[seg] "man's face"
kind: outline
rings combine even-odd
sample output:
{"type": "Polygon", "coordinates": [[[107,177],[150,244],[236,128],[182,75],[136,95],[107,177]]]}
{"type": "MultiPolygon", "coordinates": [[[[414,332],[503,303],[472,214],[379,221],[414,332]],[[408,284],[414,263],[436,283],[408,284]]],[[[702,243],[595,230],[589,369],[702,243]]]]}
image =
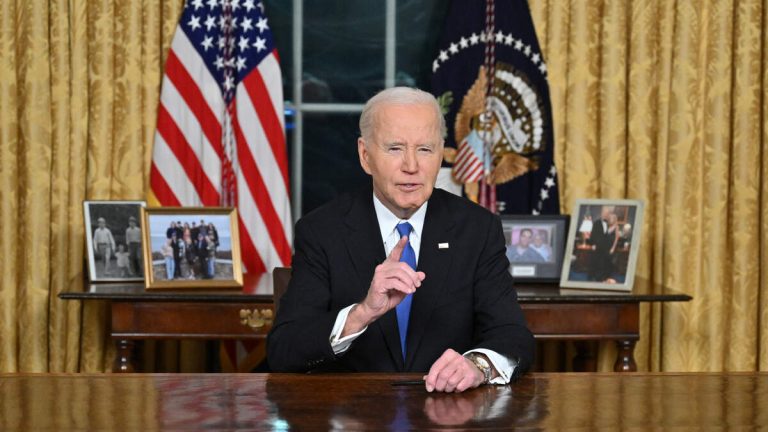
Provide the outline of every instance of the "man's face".
{"type": "Polygon", "coordinates": [[[535,247],[538,247],[542,246],[544,242],[543,243],[543,239],[542,235],[537,233],[533,238],[535,247]]]}
{"type": "Polygon", "coordinates": [[[361,166],[373,179],[374,193],[388,209],[400,218],[407,219],[431,196],[442,159],[442,144],[434,108],[429,105],[380,105],[376,113],[372,142],[366,142],[362,137],[358,141],[358,149],[361,166]]]}
{"type": "Polygon", "coordinates": [[[610,215],[613,211],[613,207],[609,206],[603,206],[601,210],[601,217],[602,219],[607,221],[610,215]]]}
{"type": "Polygon", "coordinates": [[[524,230],[526,231],[521,231],[519,239],[519,246],[526,248],[529,246],[531,239],[532,235],[530,231],[524,230]]]}

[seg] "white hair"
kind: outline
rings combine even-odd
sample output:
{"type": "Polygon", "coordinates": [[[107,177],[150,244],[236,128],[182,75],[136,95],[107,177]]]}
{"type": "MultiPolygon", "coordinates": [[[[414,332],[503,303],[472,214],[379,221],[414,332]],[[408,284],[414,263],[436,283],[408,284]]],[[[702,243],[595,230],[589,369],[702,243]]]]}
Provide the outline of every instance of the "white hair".
{"type": "Polygon", "coordinates": [[[446,126],[444,117],[439,104],[436,99],[432,94],[416,88],[402,87],[393,87],[382,90],[367,101],[362,111],[359,122],[360,133],[362,138],[368,143],[372,140],[376,114],[381,105],[429,105],[434,108],[441,141],[446,134],[446,126]]]}

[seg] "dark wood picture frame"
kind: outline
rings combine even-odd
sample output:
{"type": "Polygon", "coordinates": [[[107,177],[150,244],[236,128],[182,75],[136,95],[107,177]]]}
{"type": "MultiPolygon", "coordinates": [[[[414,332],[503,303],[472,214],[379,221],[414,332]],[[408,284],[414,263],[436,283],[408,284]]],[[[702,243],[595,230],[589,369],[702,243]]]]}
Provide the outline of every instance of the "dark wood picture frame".
{"type": "Polygon", "coordinates": [[[510,261],[509,270],[516,282],[537,283],[559,283],[565,248],[565,242],[569,219],[567,215],[502,215],[501,219],[504,232],[507,257],[510,261]]]}

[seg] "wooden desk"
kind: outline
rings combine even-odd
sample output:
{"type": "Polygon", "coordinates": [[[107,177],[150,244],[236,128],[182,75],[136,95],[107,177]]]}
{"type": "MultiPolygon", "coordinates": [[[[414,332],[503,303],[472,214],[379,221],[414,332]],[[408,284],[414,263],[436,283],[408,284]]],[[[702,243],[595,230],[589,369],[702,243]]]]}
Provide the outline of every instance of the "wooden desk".
{"type": "Polygon", "coordinates": [[[720,429],[750,430],[768,427],[768,374],[531,374],[510,386],[486,386],[459,394],[428,393],[420,386],[393,386],[391,382],[415,378],[419,375],[370,375],[192,374],[157,375],[147,374],[55,375],[0,375],[0,430],[19,431],[56,430],[300,430],[421,430],[459,427],[468,430],[550,429],[613,430],[685,430],[720,429]]]}
{"type": "MultiPolygon", "coordinates": [[[[246,277],[244,291],[145,291],[143,284],[91,284],[86,292],[66,292],[59,295],[61,299],[86,301],[99,300],[109,301],[111,309],[110,334],[118,347],[113,371],[132,372],[136,370],[133,361],[135,340],[148,339],[264,339],[270,328],[269,321],[251,320],[250,325],[241,321],[242,314],[272,310],[272,275],[268,274],[258,278],[246,277]]],[[[639,337],[639,306],[641,302],[689,301],[692,297],[667,290],[659,294],[642,295],[610,292],[565,291],[556,286],[521,285],[517,287],[520,303],[531,330],[537,339],[577,340],[615,340],[619,347],[614,369],[618,371],[637,371],[633,355],[634,347],[639,337]]],[[[594,366],[580,352],[575,361],[575,370],[594,370],[594,366]]]]}

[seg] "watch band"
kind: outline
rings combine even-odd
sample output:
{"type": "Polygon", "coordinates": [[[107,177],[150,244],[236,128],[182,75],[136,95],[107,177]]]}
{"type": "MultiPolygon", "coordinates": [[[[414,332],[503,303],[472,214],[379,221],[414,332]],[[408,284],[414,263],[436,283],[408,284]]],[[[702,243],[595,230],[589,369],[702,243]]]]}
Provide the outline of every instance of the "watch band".
{"type": "Polygon", "coordinates": [[[489,362],[482,356],[475,353],[471,353],[467,356],[471,362],[482,372],[484,377],[483,384],[489,384],[491,379],[492,372],[492,368],[489,362]]]}

